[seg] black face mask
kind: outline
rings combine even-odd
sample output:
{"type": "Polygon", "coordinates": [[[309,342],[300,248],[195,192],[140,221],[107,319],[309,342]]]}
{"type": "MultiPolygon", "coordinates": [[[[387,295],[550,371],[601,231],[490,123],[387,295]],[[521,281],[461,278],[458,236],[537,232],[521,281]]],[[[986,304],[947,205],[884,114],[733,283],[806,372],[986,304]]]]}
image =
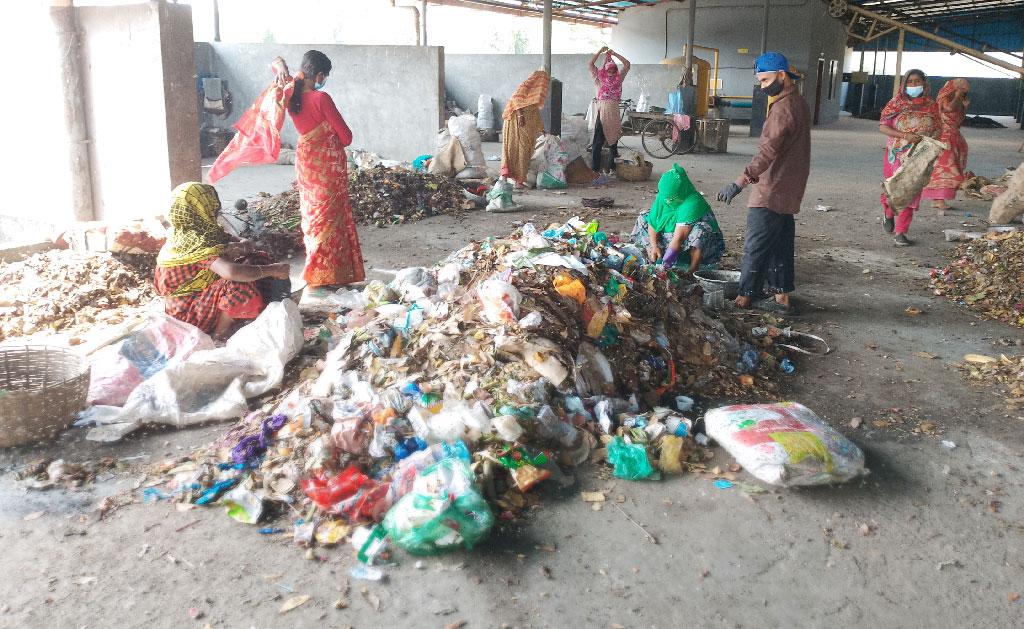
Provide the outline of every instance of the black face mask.
{"type": "Polygon", "coordinates": [[[762,91],[769,96],[772,97],[778,96],[782,91],[784,87],[784,83],[781,79],[777,77],[773,82],[766,87],[762,88],[762,91]]]}

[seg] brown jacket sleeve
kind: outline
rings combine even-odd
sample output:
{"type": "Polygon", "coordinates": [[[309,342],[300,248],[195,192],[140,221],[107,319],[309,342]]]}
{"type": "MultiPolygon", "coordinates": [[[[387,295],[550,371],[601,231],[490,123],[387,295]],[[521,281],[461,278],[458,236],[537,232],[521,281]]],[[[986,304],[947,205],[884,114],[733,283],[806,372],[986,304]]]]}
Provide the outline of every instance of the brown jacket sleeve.
{"type": "Polygon", "coordinates": [[[761,174],[767,170],[785,148],[791,138],[791,133],[795,125],[790,109],[786,107],[781,107],[769,116],[764,125],[758,151],[736,182],[741,188],[753,183],[757,183],[761,174]]]}

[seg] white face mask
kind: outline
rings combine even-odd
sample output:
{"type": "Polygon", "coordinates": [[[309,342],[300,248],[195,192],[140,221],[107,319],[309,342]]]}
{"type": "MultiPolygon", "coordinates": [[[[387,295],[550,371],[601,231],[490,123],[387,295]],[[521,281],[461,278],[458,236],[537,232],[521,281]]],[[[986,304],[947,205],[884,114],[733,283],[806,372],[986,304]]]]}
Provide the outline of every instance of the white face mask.
{"type": "Polygon", "coordinates": [[[912,98],[916,98],[922,95],[924,88],[923,86],[908,86],[906,89],[907,94],[912,98]]]}

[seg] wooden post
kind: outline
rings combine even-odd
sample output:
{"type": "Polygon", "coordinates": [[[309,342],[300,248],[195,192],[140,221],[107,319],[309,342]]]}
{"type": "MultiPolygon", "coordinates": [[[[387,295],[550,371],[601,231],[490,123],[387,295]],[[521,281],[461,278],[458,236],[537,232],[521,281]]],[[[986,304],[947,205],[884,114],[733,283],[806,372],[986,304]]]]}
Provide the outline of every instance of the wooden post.
{"type": "Polygon", "coordinates": [[[904,48],[905,36],[905,31],[901,28],[899,31],[894,78],[893,91],[892,96],[894,97],[899,93],[902,76],[902,56],[904,48]]]}

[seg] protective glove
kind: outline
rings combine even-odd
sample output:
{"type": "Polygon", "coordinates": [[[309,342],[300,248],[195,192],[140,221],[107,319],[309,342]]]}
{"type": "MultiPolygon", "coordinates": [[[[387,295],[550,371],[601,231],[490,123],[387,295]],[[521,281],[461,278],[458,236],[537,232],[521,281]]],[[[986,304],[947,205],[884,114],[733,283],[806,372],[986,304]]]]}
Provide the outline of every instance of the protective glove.
{"type": "Polygon", "coordinates": [[[665,267],[669,267],[673,266],[675,262],[679,252],[679,250],[670,247],[666,249],[665,255],[662,257],[662,262],[665,267]]]}
{"type": "Polygon", "coordinates": [[[724,202],[728,205],[743,189],[735,183],[730,183],[719,192],[716,200],[724,202]]]}

